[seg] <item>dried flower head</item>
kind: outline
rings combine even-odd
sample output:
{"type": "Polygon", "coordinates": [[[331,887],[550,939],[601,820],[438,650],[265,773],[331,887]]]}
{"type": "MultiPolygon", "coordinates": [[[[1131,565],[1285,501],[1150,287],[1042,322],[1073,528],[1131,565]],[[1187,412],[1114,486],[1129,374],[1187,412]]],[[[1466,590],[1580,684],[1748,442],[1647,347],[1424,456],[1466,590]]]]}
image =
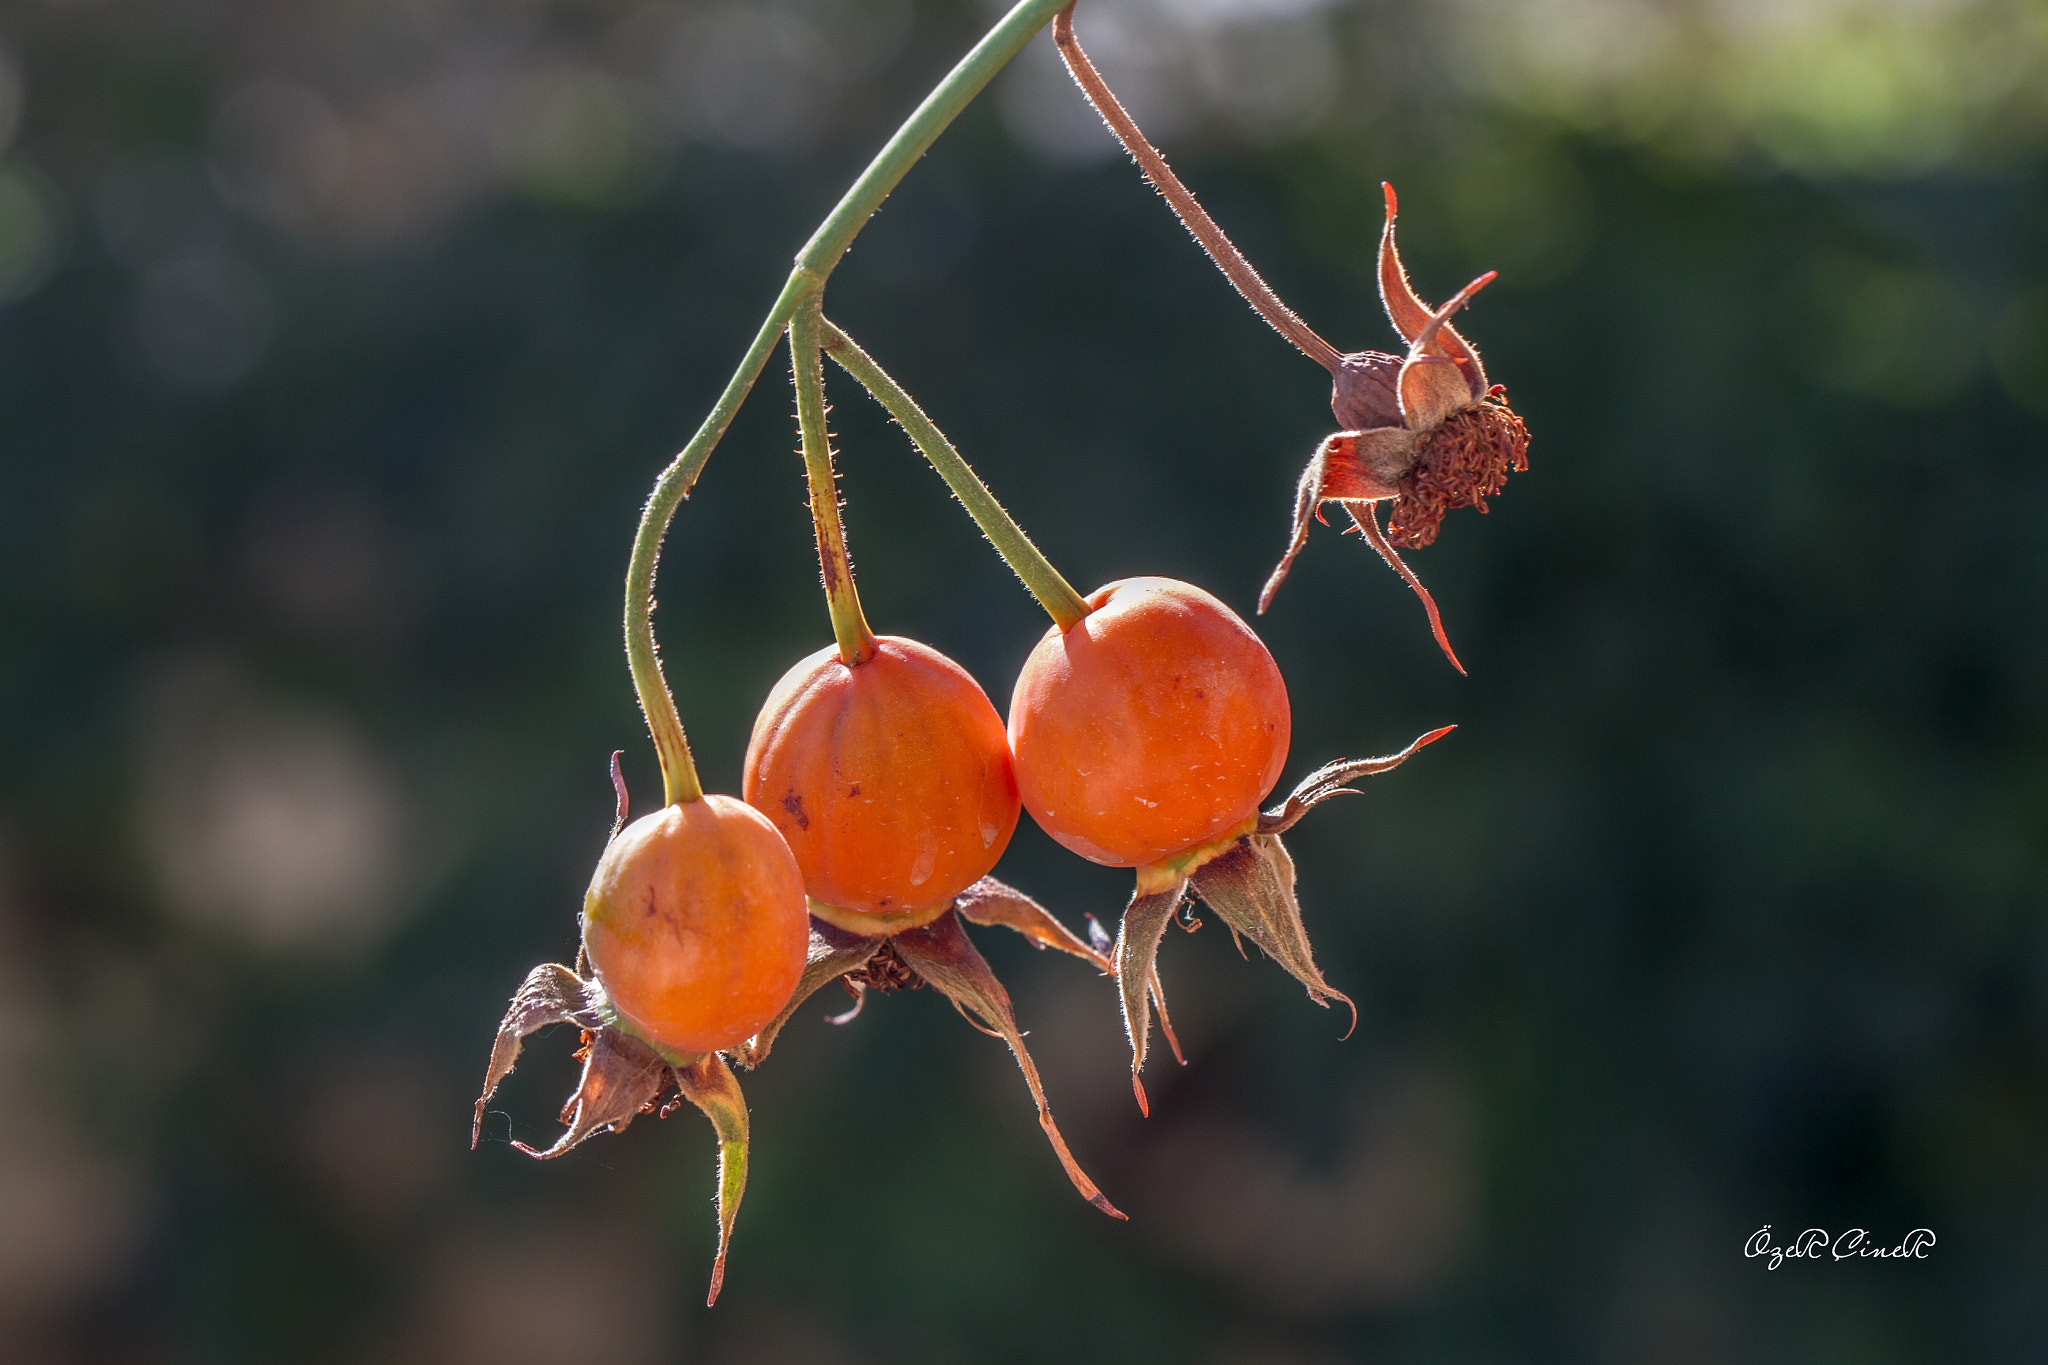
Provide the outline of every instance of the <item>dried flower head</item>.
{"type": "Polygon", "coordinates": [[[1477,353],[1447,322],[1494,274],[1484,274],[1437,310],[1424,305],[1410,286],[1394,245],[1395,194],[1385,184],[1386,219],[1379,250],[1379,282],[1388,314],[1409,350],[1404,357],[1375,351],[1339,353],[1278,298],[1139,129],[1075,38],[1071,8],[1054,19],[1053,38],[1072,76],[1114,134],[1231,284],[1269,324],[1333,376],[1333,410],[1341,429],[1322,442],[1299,483],[1290,547],[1262,590],[1258,611],[1264,612],[1306,541],[1309,522],[1327,501],[1343,505],[1362,534],[1421,598],[1437,642],[1461,673],[1433,600],[1394,548],[1430,545],[1445,512],[1467,505],[1486,511],[1485,499],[1500,490],[1509,471],[1525,470],[1529,434],[1497,385],[1489,385],[1477,353]],[[1393,502],[1390,524],[1382,531],[1373,504],[1393,502]]]}
{"type": "Polygon", "coordinates": [[[1507,404],[1502,386],[1490,385],[1477,351],[1448,322],[1495,275],[1492,271],[1476,279],[1439,308],[1431,309],[1413,292],[1395,245],[1396,195],[1391,185],[1385,185],[1386,218],[1379,250],[1378,276],[1388,316],[1408,347],[1405,357],[1370,350],[1342,356],[1333,368],[1332,410],[1343,429],[1323,440],[1298,483],[1291,544],[1262,591],[1259,607],[1263,613],[1304,545],[1312,516],[1319,520],[1323,503],[1342,504],[1366,537],[1423,598],[1438,640],[1455,662],[1433,602],[1393,547],[1417,548],[1433,543],[1445,512],[1467,505],[1486,512],[1486,498],[1500,491],[1510,472],[1527,470],[1528,429],[1507,404]],[[1392,502],[1387,526],[1382,532],[1373,503],[1392,502]]]}

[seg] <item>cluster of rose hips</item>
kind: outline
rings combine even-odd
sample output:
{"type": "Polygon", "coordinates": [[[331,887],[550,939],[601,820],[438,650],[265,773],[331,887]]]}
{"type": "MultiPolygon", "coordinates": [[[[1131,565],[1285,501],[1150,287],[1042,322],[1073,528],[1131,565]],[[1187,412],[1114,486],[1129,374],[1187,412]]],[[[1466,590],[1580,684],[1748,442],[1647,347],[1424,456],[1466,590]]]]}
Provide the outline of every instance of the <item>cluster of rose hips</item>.
{"type": "MultiPolygon", "coordinates": [[[[715,1301],[747,1167],[747,1110],[728,1061],[757,1066],[800,1003],[836,978],[862,1003],[867,993],[929,984],[1010,1045],[1068,1178],[1091,1204],[1122,1218],[1075,1161],[1056,1126],[1006,992],[966,934],[964,921],[1007,927],[1087,961],[1113,978],[1120,993],[1138,1105],[1153,1007],[1173,1043],[1155,960],[1165,930],[1191,892],[1299,980],[1318,1004],[1342,999],[1314,963],[1281,834],[1313,806],[1447,733],[1439,728],[1390,757],[1332,763],[1313,773],[1277,808],[1260,811],[1287,763],[1291,715],[1282,674],[1251,628],[1217,598],[1189,583],[1150,577],[1119,580],[1082,597],[1046,562],[922,411],[821,309],[822,279],[814,279],[770,328],[706,429],[656,486],[628,574],[628,654],[663,765],[667,805],[630,823],[621,782],[617,823],[584,899],[579,962],[536,967],[514,997],[494,1046],[476,1119],[534,1030],[565,1021],[583,1029],[582,1075],[562,1114],[568,1130],[539,1157],[555,1156],[660,1104],[695,1103],[721,1139],[720,1235],[710,1294],[715,1301]],[[740,798],[702,793],[654,653],[649,615],[654,556],[668,517],[786,322],[815,530],[836,643],[798,662],[772,689],[752,729],[740,798]],[[1007,725],[971,675],[930,646],[868,629],[846,551],[825,418],[821,357],[828,354],[890,410],[1054,619],[1013,686],[1007,725]],[[1022,809],[1061,845],[1098,864],[1135,869],[1137,883],[1114,944],[1097,928],[1085,942],[1030,897],[991,878],[1022,809]]],[[[1374,504],[1394,502],[1393,539],[1426,545],[1446,507],[1479,505],[1523,459],[1527,436],[1448,319],[1490,275],[1433,311],[1413,296],[1394,250],[1392,190],[1381,245],[1381,289],[1408,356],[1336,353],[1272,296],[1131,122],[1073,39],[1070,10],[1055,18],[1055,39],[1084,91],[1228,276],[1275,326],[1333,372],[1340,431],[1322,444],[1301,481],[1293,542],[1260,601],[1264,610],[1324,501],[1337,501],[1422,597],[1448,654],[1436,611],[1379,526],[1374,504]]]]}

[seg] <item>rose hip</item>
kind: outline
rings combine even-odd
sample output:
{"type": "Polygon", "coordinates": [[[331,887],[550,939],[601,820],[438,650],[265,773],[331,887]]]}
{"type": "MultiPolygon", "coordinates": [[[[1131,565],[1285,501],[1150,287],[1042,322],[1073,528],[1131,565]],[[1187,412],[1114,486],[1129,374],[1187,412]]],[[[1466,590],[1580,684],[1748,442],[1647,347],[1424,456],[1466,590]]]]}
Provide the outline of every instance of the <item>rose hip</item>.
{"type": "Polygon", "coordinates": [[[870,658],[851,666],[830,646],[797,663],[773,688],[755,724],[745,762],[742,795],[782,833],[824,918],[839,909],[874,921],[841,926],[871,932],[913,927],[948,909],[954,897],[990,871],[1006,848],[1020,813],[1019,794],[1004,724],[981,688],[964,669],[928,645],[881,635],[870,658]]]}
{"type": "Polygon", "coordinates": [[[1143,576],[1111,583],[1087,597],[1091,614],[1067,631],[1048,630],[1025,663],[1013,693],[1009,731],[1025,807],[1054,839],[1087,859],[1110,866],[1145,866],[1216,838],[1244,824],[1278,780],[1289,750],[1290,714],[1284,680],[1264,645],[1233,611],[1199,587],[1169,579],[1143,576]]]}

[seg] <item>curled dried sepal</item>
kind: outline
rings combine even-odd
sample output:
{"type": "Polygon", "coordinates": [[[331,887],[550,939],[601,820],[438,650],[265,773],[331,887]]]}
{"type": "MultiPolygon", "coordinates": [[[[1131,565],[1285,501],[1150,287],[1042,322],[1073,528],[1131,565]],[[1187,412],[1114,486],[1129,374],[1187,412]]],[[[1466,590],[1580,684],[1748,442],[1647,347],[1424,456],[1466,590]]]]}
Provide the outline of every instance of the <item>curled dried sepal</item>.
{"type": "Polygon", "coordinates": [[[1124,1218],[1074,1160],[1053,1118],[1038,1074],[1016,1022],[1008,993],[968,938],[956,914],[947,914],[927,925],[895,936],[891,942],[898,953],[925,981],[948,996],[972,1021],[976,1019],[1007,1042],[1022,1072],[1038,1112],[1040,1123],[1073,1185],[1090,1203],[1113,1218],[1124,1218]]]}
{"type": "Polygon", "coordinates": [[[504,1077],[514,1070],[525,1036],[556,1023],[573,1023],[593,1034],[605,1026],[592,988],[571,968],[553,962],[534,967],[513,997],[495,1038],[483,1088],[475,1107],[472,1134],[472,1150],[477,1146],[485,1107],[504,1077]]]}
{"type": "Polygon", "coordinates": [[[803,1003],[824,986],[862,967],[880,947],[884,940],[855,934],[820,921],[814,917],[811,922],[806,964],[793,995],[776,1017],[755,1036],[734,1052],[734,1059],[744,1068],[753,1069],[769,1054],[778,1033],[803,1003]]]}
{"type": "Polygon", "coordinates": [[[1457,726],[1445,726],[1424,734],[1398,753],[1375,758],[1335,760],[1307,775],[1283,803],[1260,816],[1257,829],[1260,834],[1279,834],[1289,829],[1316,805],[1338,794],[1359,794],[1348,784],[1360,778],[1385,772],[1399,766],[1421,749],[1452,732],[1457,726]]]}
{"type": "Polygon", "coordinates": [[[712,1123],[720,1145],[718,1207],[719,1237],[706,1304],[714,1305],[722,1287],[732,1228],[747,1180],[749,1145],[748,1111],[736,1077],[715,1052],[687,1066],[672,1070],[678,1092],[698,1107],[712,1123]]]}
{"type": "MultiPolygon", "coordinates": [[[[473,1126],[472,1147],[476,1145],[485,1106],[504,1077],[514,1068],[525,1036],[553,1024],[568,1023],[584,1029],[580,1081],[560,1113],[566,1129],[545,1151],[514,1141],[516,1150],[541,1160],[562,1156],[600,1130],[623,1131],[637,1115],[654,1110],[659,1097],[671,1084],[710,1118],[720,1143],[719,1239],[707,1304],[715,1301],[721,1288],[732,1226],[746,1181],[748,1158],[748,1123],[744,1099],[732,1073],[716,1052],[694,1057],[665,1055],[608,1020],[600,986],[564,966],[550,963],[535,968],[515,994],[497,1036],[473,1126]]],[[[665,1116],[679,1100],[659,1110],[665,1116]]]]}

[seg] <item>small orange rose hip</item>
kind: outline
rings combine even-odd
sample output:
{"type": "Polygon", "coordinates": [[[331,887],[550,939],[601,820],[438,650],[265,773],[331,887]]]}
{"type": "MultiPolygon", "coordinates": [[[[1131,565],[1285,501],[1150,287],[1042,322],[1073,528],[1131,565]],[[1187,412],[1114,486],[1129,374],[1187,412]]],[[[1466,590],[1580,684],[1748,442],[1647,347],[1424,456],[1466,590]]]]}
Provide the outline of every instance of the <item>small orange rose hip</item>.
{"type": "Polygon", "coordinates": [[[1025,807],[1055,840],[1089,860],[1111,866],[1145,866],[1222,836],[1251,818],[1284,769],[1290,738],[1290,708],[1280,670],[1256,635],[1227,606],[1197,587],[1171,579],[1142,577],[1113,582],[1086,598],[1092,612],[1068,631],[1048,630],[1023,667],[1012,698],[1009,731],[1025,807]]]}
{"type": "Polygon", "coordinates": [[[757,718],[746,757],[742,795],[782,833],[823,916],[837,910],[868,918],[841,925],[859,932],[890,932],[928,919],[993,868],[1009,842],[1021,809],[1004,723],[978,684],[964,669],[934,649],[912,640],[882,635],[869,659],[849,666],[831,646],[799,662],[775,685],[757,718]]]}
{"type": "Polygon", "coordinates": [[[592,971],[631,1030],[670,1053],[701,1054],[737,1047],[774,1018],[793,993],[804,967],[808,935],[807,909],[801,872],[776,828],[746,804],[730,796],[708,795],[699,800],[674,804],[627,825],[607,847],[584,899],[583,940],[592,971]]]}

